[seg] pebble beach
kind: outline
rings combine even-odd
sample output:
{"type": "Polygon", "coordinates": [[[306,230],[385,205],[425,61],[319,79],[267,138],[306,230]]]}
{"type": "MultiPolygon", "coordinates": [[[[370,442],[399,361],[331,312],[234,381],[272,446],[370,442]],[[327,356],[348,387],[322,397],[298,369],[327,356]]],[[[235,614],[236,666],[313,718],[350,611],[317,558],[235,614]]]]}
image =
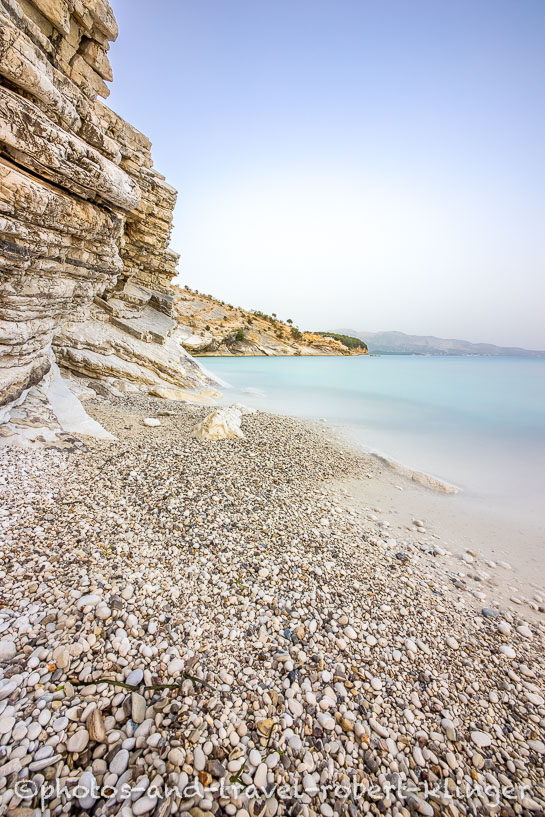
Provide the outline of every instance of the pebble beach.
{"type": "Polygon", "coordinates": [[[66,434],[60,446],[0,450],[0,813],[30,817],[73,814],[168,817],[245,817],[363,815],[541,815],[545,807],[545,582],[538,577],[515,596],[508,589],[517,565],[486,560],[475,550],[451,550],[427,521],[407,516],[400,527],[375,503],[365,506],[365,485],[382,478],[386,466],[332,438],[325,427],[260,412],[242,417],[243,438],[213,441],[197,440],[190,431],[210,409],[152,398],[129,396],[86,401],[86,410],[118,439],[112,444],[66,434]],[[347,480],[360,486],[358,503],[343,486],[347,480]]]}

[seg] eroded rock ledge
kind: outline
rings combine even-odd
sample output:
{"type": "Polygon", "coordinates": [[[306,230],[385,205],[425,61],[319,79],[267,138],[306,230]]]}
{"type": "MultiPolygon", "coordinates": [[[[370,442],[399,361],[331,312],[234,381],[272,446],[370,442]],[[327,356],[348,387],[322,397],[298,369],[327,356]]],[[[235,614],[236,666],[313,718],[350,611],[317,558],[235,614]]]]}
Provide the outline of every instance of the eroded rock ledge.
{"type": "Polygon", "coordinates": [[[106,0],[0,0],[0,421],[5,423],[34,387],[45,388],[54,359],[76,376],[98,379],[122,391],[139,390],[162,396],[185,399],[189,390],[209,387],[211,382],[180,345],[176,321],[172,317],[171,280],[175,274],[178,256],[168,248],[176,192],[153,167],[149,140],[100,101],[110,93],[105,83],[113,78],[108,58],[109,42],[117,37],[117,24],[106,0]]]}

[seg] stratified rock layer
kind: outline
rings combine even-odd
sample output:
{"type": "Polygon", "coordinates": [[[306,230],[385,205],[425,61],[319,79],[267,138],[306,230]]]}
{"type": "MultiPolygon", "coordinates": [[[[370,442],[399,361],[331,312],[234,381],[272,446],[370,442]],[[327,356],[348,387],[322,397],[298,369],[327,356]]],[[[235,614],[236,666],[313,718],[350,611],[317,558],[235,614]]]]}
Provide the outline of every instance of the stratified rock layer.
{"type": "Polygon", "coordinates": [[[0,422],[8,420],[12,410],[48,374],[56,353],[61,367],[83,376],[128,384],[136,389],[172,397],[210,382],[180,345],[172,312],[171,278],[175,275],[177,256],[168,246],[176,192],[152,166],[149,140],[100,101],[110,93],[105,83],[113,78],[108,58],[109,42],[117,37],[117,24],[106,0],[0,0],[0,422]]]}

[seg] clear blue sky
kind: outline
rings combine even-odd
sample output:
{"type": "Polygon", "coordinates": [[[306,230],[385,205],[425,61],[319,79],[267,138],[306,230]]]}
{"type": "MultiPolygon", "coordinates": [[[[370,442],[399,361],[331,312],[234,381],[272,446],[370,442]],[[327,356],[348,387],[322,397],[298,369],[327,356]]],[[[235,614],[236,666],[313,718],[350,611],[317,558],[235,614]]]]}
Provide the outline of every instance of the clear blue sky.
{"type": "Polygon", "coordinates": [[[121,33],[109,52],[115,76],[108,104],[152,139],[155,165],[179,191],[171,246],[181,254],[180,281],[235,304],[291,317],[303,328],[387,329],[545,348],[545,0],[157,0],[111,0],[121,33]]]}

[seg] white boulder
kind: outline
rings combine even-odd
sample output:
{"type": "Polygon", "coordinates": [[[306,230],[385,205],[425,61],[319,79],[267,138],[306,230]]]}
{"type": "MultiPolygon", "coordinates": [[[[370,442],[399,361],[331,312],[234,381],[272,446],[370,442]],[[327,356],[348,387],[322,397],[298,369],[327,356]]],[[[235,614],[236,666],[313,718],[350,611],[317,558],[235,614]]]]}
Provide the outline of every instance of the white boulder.
{"type": "Polygon", "coordinates": [[[214,440],[234,438],[244,436],[241,428],[241,411],[233,406],[220,408],[213,411],[202,421],[197,424],[192,428],[191,432],[194,437],[204,440],[214,440]]]}
{"type": "Polygon", "coordinates": [[[257,413],[257,409],[240,403],[234,403],[230,408],[237,409],[243,416],[257,413]]]}
{"type": "Polygon", "coordinates": [[[16,646],[14,642],[8,639],[4,639],[0,641],[0,661],[5,661],[10,660],[16,656],[17,650],[16,646]]]}

